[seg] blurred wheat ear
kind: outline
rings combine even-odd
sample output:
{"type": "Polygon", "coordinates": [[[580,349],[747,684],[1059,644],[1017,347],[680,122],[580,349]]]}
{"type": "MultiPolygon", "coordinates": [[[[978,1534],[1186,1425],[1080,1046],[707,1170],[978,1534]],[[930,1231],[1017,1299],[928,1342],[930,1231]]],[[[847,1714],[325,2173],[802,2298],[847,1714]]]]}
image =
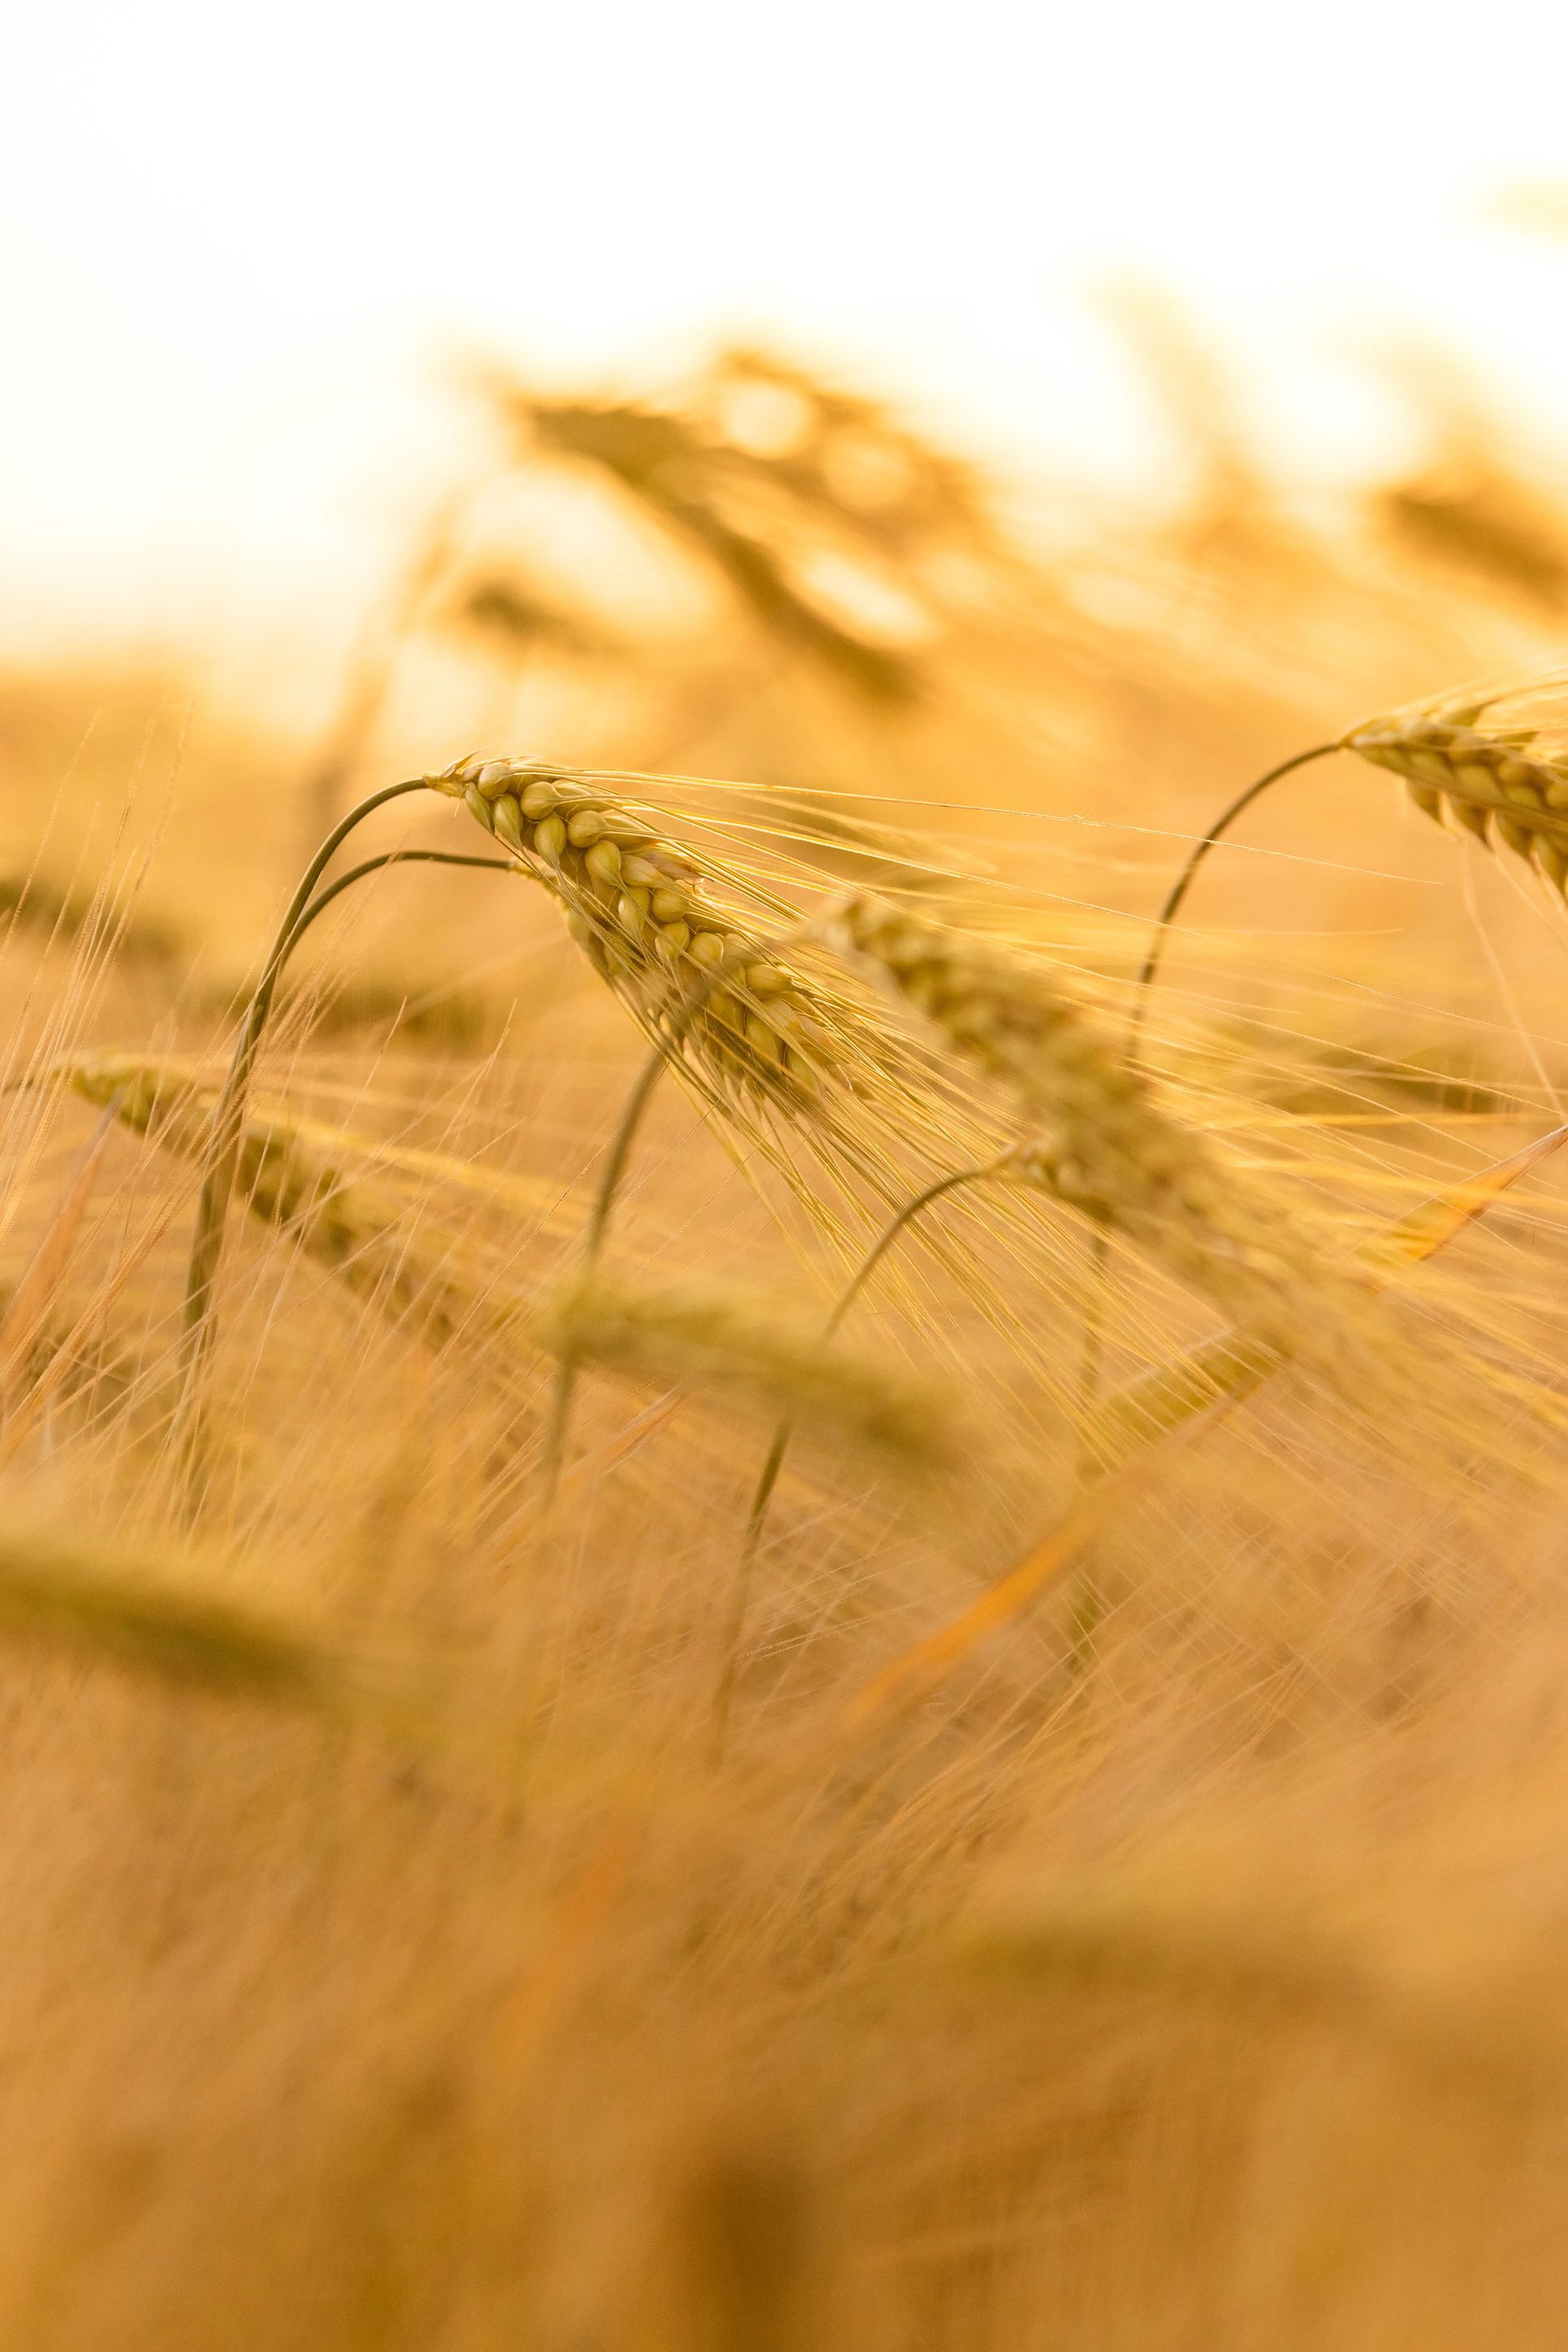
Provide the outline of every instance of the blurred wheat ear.
{"type": "Polygon", "coordinates": [[[221,1598],[193,1580],[190,1565],[87,1538],[14,1526],[0,1528],[0,1638],[126,1669],[154,1680],[207,1691],[217,1696],[356,1723],[408,1737],[429,1724],[442,1694],[439,1678],[421,1661],[354,1646],[283,1617],[221,1598]]]}
{"type": "Polygon", "coordinates": [[[770,1302],[749,1297],[735,1286],[691,1281],[653,1289],[574,1276],[545,1301],[530,1323],[537,1343],[572,1360],[659,1382],[702,1382],[865,1451],[904,1475],[950,1472],[964,1461],[966,1432],[956,1399],[936,1381],[910,1378],[880,1358],[823,1342],[820,1330],[770,1302]]]}
{"type": "MultiPolygon", "coordinates": [[[[381,1144],[270,1105],[246,1117],[236,1153],[235,1190],[247,1211],[265,1225],[286,1232],[296,1245],[397,1322],[409,1324],[435,1344],[459,1335],[517,1338],[523,1300],[452,1241],[413,1214],[407,1202],[363,1168],[378,1160],[423,1181],[436,1181],[495,1202],[546,1236],[567,1238],[580,1230],[581,1213],[552,1185],[492,1175],[460,1160],[381,1144]]],[[[120,1122],[184,1161],[204,1165],[219,1090],[185,1065],[113,1054],[72,1056],[47,1075],[93,1102],[105,1104],[120,1122]]]]}

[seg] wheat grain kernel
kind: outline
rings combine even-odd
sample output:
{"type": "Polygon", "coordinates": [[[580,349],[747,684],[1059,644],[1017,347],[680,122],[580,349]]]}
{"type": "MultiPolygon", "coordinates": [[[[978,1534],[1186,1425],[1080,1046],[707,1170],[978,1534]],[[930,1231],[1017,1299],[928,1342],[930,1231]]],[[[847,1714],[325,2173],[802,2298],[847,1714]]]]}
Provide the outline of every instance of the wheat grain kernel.
{"type": "Polygon", "coordinates": [[[521,814],[518,803],[510,793],[501,793],[491,803],[492,826],[497,836],[519,856],[525,852],[526,845],[521,829],[521,814]]]}

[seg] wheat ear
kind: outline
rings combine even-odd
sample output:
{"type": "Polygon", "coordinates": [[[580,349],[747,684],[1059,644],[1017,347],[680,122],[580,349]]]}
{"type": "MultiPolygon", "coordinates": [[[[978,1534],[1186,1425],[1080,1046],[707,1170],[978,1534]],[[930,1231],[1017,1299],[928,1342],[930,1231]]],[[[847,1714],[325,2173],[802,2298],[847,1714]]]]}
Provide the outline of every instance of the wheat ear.
{"type": "Polygon", "coordinates": [[[350,1648],[321,1633],[200,1589],[183,1567],[80,1538],[0,1526],[0,1636],[119,1664],[152,1677],[235,1698],[392,1727],[412,1728],[427,1713],[437,1691],[430,1676],[413,1664],[350,1648]]]}
{"type": "Polygon", "coordinates": [[[1560,730],[1530,721],[1523,706],[1537,681],[1503,681],[1485,689],[1471,688],[1416,702],[1362,721],[1335,740],[1296,754],[1252,783],[1228,806],[1197,841],[1162,906],[1137,981],[1129,1029],[1130,1047],[1136,1043],[1172,925],[1204,860],[1238,818],[1272,784],[1305,765],[1343,749],[1404,777],[1414,803],[1431,818],[1489,844],[1495,837],[1533,866],[1561,895],[1568,895],[1568,750],[1560,730]],[[1521,723],[1506,724],[1512,705],[1521,723]]]}
{"type": "Polygon", "coordinates": [[[796,1114],[811,1108],[831,1061],[831,1024],[850,1008],[827,997],[712,894],[738,879],[663,833],[654,815],[612,793],[605,780],[540,759],[487,760],[474,756],[427,780],[433,789],[463,800],[476,821],[559,901],[573,938],[651,1034],[665,1034],[675,1019],[704,1073],[723,1090],[744,1089],[796,1114]],[[691,991],[706,981],[692,1010],[691,991]]]}
{"type": "Polygon", "coordinates": [[[1489,693],[1464,692],[1431,699],[1362,723],[1343,739],[1345,748],[1405,777],[1411,798],[1424,813],[1487,842],[1494,836],[1535,866],[1560,894],[1568,887],[1568,760],[1542,726],[1489,719],[1489,714],[1521,698],[1517,690],[1502,686],[1489,693]]]}
{"type": "Polygon", "coordinates": [[[883,1360],[824,1343],[821,1333],[771,1304],[749,1298],[733,1286],[691,1281],[652,1288],[573,1276],[528,1316],[529,1335],[548,1351],[658,1382],[710,1381],[762,1407],[852,1441],[907,1474],[946,1469],[960,1458],[959,1420],[953,1399],[931,1381],[902,1375],[883,1360]]]}
{"type": "MultiPolygon", "coordinates": [[[[341,1148],[373,1151],[375,1147],[276,1110],[261,1116],[247,1108],[236,1151],[234,1191],[260,1223],[289,1231],[304,1253],[398,1321],[411,1318],[435,1345],[476,1327],[501,1340],[515,1335],[523,1301],[464,1261],[444,1240],[435,1246],[421,1241],[402,1203],[386,1186],[345,1166],[341,1148]]],[[[90,1101],[109,1108],[122,1123],[180,1159],[202,1162],[209,1150],[215,1092],[183,1066],[123,1055],[75,1056],[47,1074],[90,1101]]],[[[514,1179],[505,1196],[547,1218],[558,1203],[557,1187],[540,1186],[537,1205],[514,1179]]],[[[436,1155],[407,1155],[416,1173],[445,1172],[436,1155]]],[[[558,1232],[576,1232],[576,1221],[556,1217],[558,1232]]]]}
{"type": "Polygon", "coordinates": [[[1302,1317],[1290,1295],[1320,1274],[1312,1254],[1282,1214],[1252,1193],[1241,1171],[1227,1163],[1202,1136],[1163,1109],[1142,1077],[1043,967],[975,937],[860,896],[838,909],[834,929],[846,951],[869,961],[904,998],[945,1034],[953,1051],[1012,1093],[1021,1118],[1014,1164],[1020,1172],[1102,1231],[1119,1233],[1166,1266],[1178,1279],[1232,1309],[1283,1322],[1294,1333],[1302,1317]]]}

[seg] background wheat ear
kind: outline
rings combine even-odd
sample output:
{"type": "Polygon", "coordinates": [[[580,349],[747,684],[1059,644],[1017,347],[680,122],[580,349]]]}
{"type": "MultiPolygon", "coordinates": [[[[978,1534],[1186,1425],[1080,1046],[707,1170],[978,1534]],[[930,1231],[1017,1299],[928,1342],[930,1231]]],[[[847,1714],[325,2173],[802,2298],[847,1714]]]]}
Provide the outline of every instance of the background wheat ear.
{"type": "Polygon", "coordinates": [[[1047,966],[968,934],[859,894],[841,903],[834,915],[834,934],[846,951],[872,963],[906,1001],[943,1033],[955,1055],[1005,1087],[1016,1105],[1016,1170],[1104,1232],[1119,1232],[1200,1292],[1263,1318],[1273,1329],[1283,1312],[1294,1332],[1301,1316],[1287,1306],[1287,1293],[1314,1285],[1326,1309],[1333,1290],[1309,1243],[1274,1202],[1264,1199],[1202,1133],[1175,1115],[1047,966]]]}
{"type": "Polygon", "coordinates": [[[689,1280],[655,1288],[629,1286],[598,1276],[575,1276],[561,1284],[529,1319],[530,1335],[539,1346],[566,1359],[660,1382],[698,1381],[831,1438],[845,1439],[906,1474],[955,1469],[965,1457],[967,1431],[956,1400],[938,1381],[913,1376],[887,1360],[831,1341],[777,1301],[751,1297],[735,1286],[689,1280]]]}
{"type": "Polygon", "coordinates": [[[444,1685],[423,1661],[358,1648],[319,1630],[214,1593],[183,1559],[132,1551],[107,1540],[5,1524],[0,1527],[0,1640],[54,1650],[233,1699],[359,1722],[405,1734],[433,1721],[444,1685]]]}
{"type": "Polygon", "coordinates": [[[1429,699],[1363,722],[1343,738],[1343,747],[1404,777],[1413,802],[1429,816],[1487,842],[1497,839],[1533,864],[1560,894],[1568,888],[1568,742],[1548,719],[1531,715],[1543,689],[1538,682],[1531,691],[1501,686],[1485,693],[1471,689],[1429,699]]]}
{"type": "MultiPolygon", "coordinates": [[[[513,1286],[392,1186],[363,1169],[378,1150],[365,1139],[291,1113],[280,1103],[248,1107],[237,1139],[235,1189],[250,1215],[287,1239],[395,1323],[409,1325],[433,1345],[492,1337],[515,1345],[522,1303],[513,1286]]],[[[70,1057],[47,1075],[86,1099],[110,1108],[120,1122],[180,1160],[201,1166],[208,1150],[218,1089],[188,1065],[100,1053],[70,1057]]],[[[540,1228],[559,1235],[575,1234],[580,1219],[553,1189],[506,1179],[491,1196],[538,1217],[540,1228]]],[[[420,1181],[436,1177],[475,1189],[474,1171],[431,1153],[402,1152],[389,1146],[385,1159],[420,1181]]]]}

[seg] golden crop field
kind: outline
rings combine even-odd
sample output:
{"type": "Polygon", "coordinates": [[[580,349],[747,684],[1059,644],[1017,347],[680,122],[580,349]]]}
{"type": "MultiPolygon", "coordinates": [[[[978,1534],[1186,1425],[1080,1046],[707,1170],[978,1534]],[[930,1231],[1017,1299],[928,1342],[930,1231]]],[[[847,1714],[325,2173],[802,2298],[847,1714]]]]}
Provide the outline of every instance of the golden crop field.
{"type": "Polygon", "coordinates": [[[633,394],[480,384],[468,486],[415,527],[326,717],[227,695],[193,663],[14,663],[1,678],[4,1074],[0,1190],[1,2346],[36,2352],[1549,2352],[1563,2340],[1568,1925],[1568,1048],[1562,1015],[1568,859],[1568,493],[1431,379],[1430,459],[1339,503],[1304,505],[1234,429],[1202,349],[1149,297],[1153,378],[1184,459],[1164,506],[1069,519],[849,384],[739,347],[633,394]]]}

